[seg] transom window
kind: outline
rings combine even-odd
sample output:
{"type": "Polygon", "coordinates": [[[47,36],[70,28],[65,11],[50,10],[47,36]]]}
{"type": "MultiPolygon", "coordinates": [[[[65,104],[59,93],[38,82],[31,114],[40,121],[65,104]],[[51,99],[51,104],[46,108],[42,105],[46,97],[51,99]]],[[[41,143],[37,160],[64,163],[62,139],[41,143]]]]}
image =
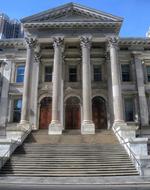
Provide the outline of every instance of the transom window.
{"type": "Polygon", "coordinates": [[[146,66],[147,74],[147,81],[150,82],[150,66],[146,66]]]}
{"type": "Polygon", "coordinates": [[[130,68],[129,64],[123,64],[122,66],[121,64],[122,74],[122,81],[127,82],[125,81],[130,81],[130,68]]]}
{"type": "Polygon", "coordinates": [[[94,81],[102,81],[102,77],[101,66],[94,66],[93,69],[94,77],[94,81]]]}
{"type": "Polygon", "coordinates": [[[69,70],[69,82],[77,82],[77,69],[74,65],[74,67],[70,67],[69,70]]]}
{"type": "Polygon", "coordinates": [[[21,83],[24,82],[24,75],[25,67],[23,64],[22,66],[18,66],[17,68],[17,72],[16,81],[17,83],[21,83]]]}
{"type": "Polygon", "coordinates": [[[44,81],[47,82],[51,82],[52,80],[52,66],[46,66],[45,69],[45,77],[44,81]]]}
{"type": "Polygon", "coordinates": [[[22,103],[22,99],[16,99],[14,100],[14,104],[13,117],[13,122],[19,122],[21,117],[21,113],[22,103]]]}
{"type": "Polygon", "coordinates": [[[126,121],[134,121],[134,100],[131,96],[131,98],[126,98],[124,99],[125,109],[125,117],[126,121]]]}

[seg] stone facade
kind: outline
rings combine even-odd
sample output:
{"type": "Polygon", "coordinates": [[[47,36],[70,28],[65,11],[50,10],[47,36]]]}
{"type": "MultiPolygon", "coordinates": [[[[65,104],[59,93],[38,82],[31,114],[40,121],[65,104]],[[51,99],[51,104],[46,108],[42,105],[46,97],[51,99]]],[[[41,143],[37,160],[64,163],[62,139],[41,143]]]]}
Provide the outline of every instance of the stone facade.
{"type": "Polygon", "coordinates": [[[3,132],[6,126],[11,126],[15,122],[14,113],[19,114],[19,108],[15,108],[15,101],[22,99],[20,122],[18,123],[18,127],[23,128],[28,125],[34,130],[40,129],[41,109],[41,101],[45,98],[51,97],[52,103],[49,123],[47,127],[49,134],[62,134],[62,131],[66,129],[67,122],[66,113],[67,102],[70,97],[77,97],[79,101],[80,111],[80,128],[82,134],[94,134],[97,125],[92,112],[94,98],[100,98],[103,100],[106,110],[105,116],[100,115],[99,125],[98,130],[102,128],[104,117],[106,120],[106,128],[108,129],[115,125],[128,125],[139,126],[143,130],[149,130],[150,108],[149,110],[150,100],[150,38],[120,38],[119,33],[123,19],[118,17],[75,4],[70,3],[63,6],[28,17],[21,20],[25,31],[25,39],[12,39],[0,41],[0,125],[3,132]],[[17,70],[19,66],[25,66],[24,75],[24,82],[17,82],[18,75],[17,70]],[[46,81],[46,67],[48,67],[51,66],[53,71],[47,74],[48,78],[52,75],[52,81],[46,81]],[[70,78],[75,75],[76,80],[70,78]],[[73,70],[77,73],[72,74],[73,70]],[[71,71],[70,68],[76,68],[71,71]]]}

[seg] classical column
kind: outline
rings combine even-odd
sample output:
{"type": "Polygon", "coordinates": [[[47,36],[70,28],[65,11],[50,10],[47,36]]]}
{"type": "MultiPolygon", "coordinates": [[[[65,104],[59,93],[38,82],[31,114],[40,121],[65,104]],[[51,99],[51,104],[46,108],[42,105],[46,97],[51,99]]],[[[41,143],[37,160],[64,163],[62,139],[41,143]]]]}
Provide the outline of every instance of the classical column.
{"type": "Polygon", "coordinates": [[[37,44],[34,49],[34,60],[32,66],[32,79],[30,85],[31,90],[30,103],[30,122],[32,126],[32,129],[37,129],[38,121],[38,93],[39,77],[39,70],[41,55],[40,50],[40,46],[37,42],[37,44]]]}
{"type": "Polygon", "coordinates": [[[149,120],[148,107],[146,98],[145,89],[144,80],[144,76],[142,64],[142,60],[140,58],[140,54],[135,52],[133,55],[134,55],[135,68],[136,72],[136,77],[138,93],[139,104],[140,112],[140,118],[141,126],[149,126],[149,120]]]}
{"type": "Polygon", "coordinates": [[[30,85],[31,71],[30,67],[32,63],[33,59],[33,55],[34,47],[36,43],[36,39],[31,37],[26,37],[25,40],[26,38],[27,50],[27,55],[25,68],[24,79],[23,96],[22,101],[22,105],[21,118],[20,125],[24,125],[29,124],[29,104],[30,96],[29,98],[30,90],[30,85]]]}
{"type": "Polygon", "coordinates": [[[95,132],[95,126],[92,120],[92,110],[91,87],[91,76],[90,59],[90,53],[91,41],[90,37],[86,36],[82,36],[80,40],[81,40],[82,58],[82,87],[83,105],[83,119],[81,127],[81,133],[84,134],[94,134],[95,132]]]}
{"type": "Polygon", "coordinates": [[[52,120],[49,126],[49,134],[62,134],[63,125],[61,124],[60,117],[60,102],[61,90],[60,86],[61,82],[61,72],[62,59],[63,43],[63,39],[60,37],[56,37],[52,40],[54,40],[53,47],[54,45],[54,56],[53,71],[53,75],[52,86],[53,84],[52,93],[52,120]]]}
{"type": "Polygon", "coordinates": [[[8,120],[8,111],[9,95],[9,91],[11,75],[12,63],[12,59],[13,58],[9,57],[1,63],[3,68],[2,76],[1,80],[2,80],[1,92],[0,97],[0,137],[5,137],[6,133],[6,128],[8,120]]]}
{"type": "Polygon", "coordinates": [[[109,43],[110,59],[110,69],[112,85],[112,93],[113,101],[112,99],[113,104],[114,118],[114,125],[120,124],[118,125],[120,125],[124,123],[123,108],[122,97],[121,88],[120,73],[118,59],[118,48],[117,39],[115,37],[107,39],[109,43]]]}

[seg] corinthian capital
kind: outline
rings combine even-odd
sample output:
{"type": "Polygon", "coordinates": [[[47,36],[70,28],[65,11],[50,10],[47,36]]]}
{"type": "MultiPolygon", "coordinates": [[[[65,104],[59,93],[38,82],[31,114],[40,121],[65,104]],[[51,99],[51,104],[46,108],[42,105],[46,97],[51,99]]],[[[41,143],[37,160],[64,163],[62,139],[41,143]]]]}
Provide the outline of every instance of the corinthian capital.
{"type": "Polygon", "coordinates": [[[90,48],[91,46],[91,36],[81,36],[80,40],[81,44],[81,47],[84,48],[90,48]]]}
{"type": "Polygon", "coordinates": [[[35,47],[34,52],[34,57],[36,62],[40,62],[41,54],[40,52],[41,48],[40,50],[40,45],[38,43],[35,47]]]}
{"type": "Polygon", "coordinates": [[[108,46],[109,48],[112,47],[118,48],[118,40],[119,42],[118,37],[114,36],[110,36],[107,38],[108,42],[108,46]]]}
{"type": "Polygon", "coordinates": [[[53,44],[54,48],[63,47],[63,43],[64,39],[63,37],[53,37],[53,44]]]}
{"type": "Polygon", "coordinates": [[[26,37],[25,38],[26,42],[29,48],[31,48],[35,47],[36,43],[37,45],[37,41],[36,37],[28,36],[26,37]]]}

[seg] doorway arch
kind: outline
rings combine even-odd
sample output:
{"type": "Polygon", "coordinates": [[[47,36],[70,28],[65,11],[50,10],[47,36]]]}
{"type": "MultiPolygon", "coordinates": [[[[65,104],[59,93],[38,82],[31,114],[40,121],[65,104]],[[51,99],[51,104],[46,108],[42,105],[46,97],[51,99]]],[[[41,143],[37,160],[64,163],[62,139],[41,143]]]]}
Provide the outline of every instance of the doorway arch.
{"type": "Polygon", "coordinates": [[[48,127],[51,121],[52,113],[52,98],[50,97],[45,97],[41,100],[40,105],[40,110],[39,129],[48,129],[48,127]]]}
{"type": "Polygon", "coordinates": [[[72,96],[73,97],[69,97],[66,101],[65,112],[65,129],[80,129],[81,123],[81,114],[80,105],[80,101],[78,97],[72,96]]]}
{"type": "Polygon", "coordinates": [[[107,117],[106,106],[106,102],[102,97],[98,96],[97,96],[93,98],[92,101],[92,115],[93,121],[95,125],[95,128],[98,129],[107,129],[107,117]]]}

